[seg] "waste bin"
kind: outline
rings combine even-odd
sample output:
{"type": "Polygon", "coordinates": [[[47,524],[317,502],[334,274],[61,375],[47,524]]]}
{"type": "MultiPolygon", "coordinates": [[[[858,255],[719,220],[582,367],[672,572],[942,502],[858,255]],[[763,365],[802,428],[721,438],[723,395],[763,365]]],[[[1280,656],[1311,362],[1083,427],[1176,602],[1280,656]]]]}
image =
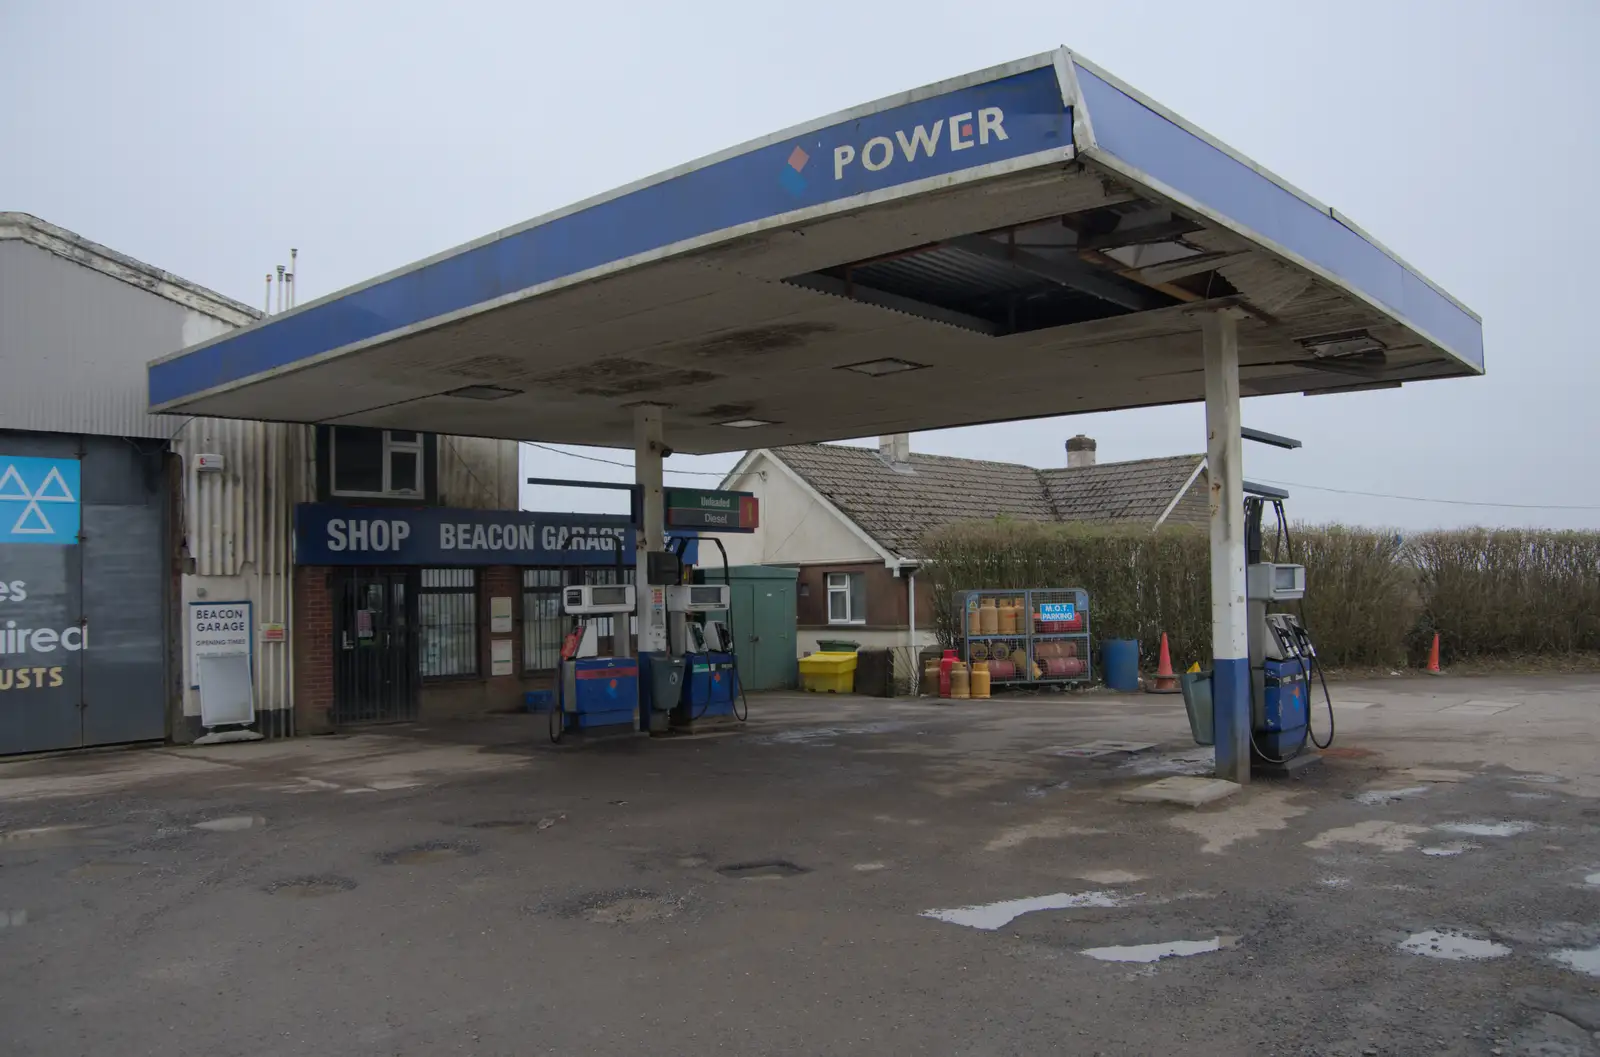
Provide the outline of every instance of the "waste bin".
{"type": "Polygon", "coordinates": [[[854,686],[855,693],[877,697],[893,697],[895,693],[893,654],[889,649],[858,650],[854,686]]]}
{"type": "Polygon", "coordinates": [[[1133,639],[1109,639],[1102,642],[1103,671],[1106,688],[1118,691],[1135,692],[1140,689],[1138,664],[1139,656],[1139,642],[1133,639]]]}
{"type": "Polygon", "coordinates": [[[1212,671],[1185,673],[1178,677],[1193,738],[1198,745],[1209,746],[1214,745],[1214,715],[1212,689],[1212,671]]]}
{"type": "Polygon", "coordinates": [[[673,657],[662,651],[653,651],[642,654],[642,659],[649,673],[644,689],[648,696],[647,700],[649,710],[669,712],[678,706],[682,696],[685,662],[684,657],[673,657]]]}
{"type": "Polygon", "coordinates": [[[858,657],[855,652],[818,652],[799,659],[798,665],[802,690],[813,692],[850,693],[854,690],[854,680],[858,657]]]}

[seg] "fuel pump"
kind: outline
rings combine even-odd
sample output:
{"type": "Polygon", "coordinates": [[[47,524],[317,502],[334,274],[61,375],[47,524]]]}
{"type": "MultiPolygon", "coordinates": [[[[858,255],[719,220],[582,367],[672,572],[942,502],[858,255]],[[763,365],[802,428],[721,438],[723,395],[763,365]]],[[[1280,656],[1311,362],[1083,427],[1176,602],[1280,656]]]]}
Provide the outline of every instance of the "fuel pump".
{"type": "Polygon", "coordinates": [[[1314,644],[1299,615],[1280,609],[1269,613],[1269,606],[1303,599],[1307,585],[1304,565],[1264,560],[1263,517],[1267,501],[1274,507],[1277,525],[1272,556],[1292,557],[1290,534],[1281,499],[1252,495],[1246,498],[1246,592],[1249,659],[1251,678],[1251,725],[1252,769],[1261,771],[1289,773],[1321,760],[1317,753],[1307,751],[1308,745],[1324,749],[1333,743],[1334,727],[1331,697],[1317,659],[1314,644]],[[1327,741],[1319,741],[1312,730],[1310,719],[1313,675],[1320,679],[1328,712],[1329,726],[1327,741]]]}
{"type": "Polygon", "coordinates": [[[632,584],[568,585],[562,590],[563,611],[579,618],[562,644],[556,687],[557,701],[551,712],[550,740],[558,742],[568,730],[590,735],[631,732],[638,730],[639,680],[638,662],[632,657],[599,655],[597,630],[592,617],[609,617],[622,628],[621,633],[613,632],[613,650],[627,639],[627,618],[636,608],[635,588],[632,584]]]}

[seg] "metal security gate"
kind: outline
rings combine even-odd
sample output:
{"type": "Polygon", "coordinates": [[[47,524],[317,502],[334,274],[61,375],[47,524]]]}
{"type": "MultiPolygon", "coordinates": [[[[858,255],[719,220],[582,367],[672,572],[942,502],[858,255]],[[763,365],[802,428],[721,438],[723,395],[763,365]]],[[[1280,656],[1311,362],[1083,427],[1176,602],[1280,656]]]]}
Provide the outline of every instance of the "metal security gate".
{"type": "Polygon", "coordinates": [[[420,659],[414,570],[352,568],[338,572],[334,582],[334,698],[331,717],[336,725],[413,720],[417,715],[420,659]]]}
{"type": "Polygon", "coordinates": [[[161,442],[63,434],[0,433],[0,754],[56,750],[166,738],[169,699],[167,641],[169,555],[164,454],[161,442]]]}

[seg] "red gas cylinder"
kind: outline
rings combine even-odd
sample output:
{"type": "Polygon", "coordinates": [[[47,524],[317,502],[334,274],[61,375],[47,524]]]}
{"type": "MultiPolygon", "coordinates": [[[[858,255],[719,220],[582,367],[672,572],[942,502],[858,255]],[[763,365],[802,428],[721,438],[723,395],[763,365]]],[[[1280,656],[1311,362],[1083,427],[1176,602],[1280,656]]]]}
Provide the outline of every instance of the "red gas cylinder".
{"type": "Polygon", "coordinates": [[[954,649],[946,649],[940,661],[939,672],[939,697],[944,698],[951,698],[951,673],[958,660],[954,649]]]}

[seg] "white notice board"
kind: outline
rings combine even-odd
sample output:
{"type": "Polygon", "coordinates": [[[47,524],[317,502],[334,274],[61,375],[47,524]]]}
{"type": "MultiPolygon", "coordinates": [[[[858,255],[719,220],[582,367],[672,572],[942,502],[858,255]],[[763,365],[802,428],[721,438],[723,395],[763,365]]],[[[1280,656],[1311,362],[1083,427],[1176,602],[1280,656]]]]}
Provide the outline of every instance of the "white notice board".
{"type": "Polygon", "coordinates": [[[253,721],[253,609],[250,600],[220,602],[191,602],[188,606],[188,640],[193,681],[190,686],[199,691],[203,725],[247,724],[253,721]]]}

